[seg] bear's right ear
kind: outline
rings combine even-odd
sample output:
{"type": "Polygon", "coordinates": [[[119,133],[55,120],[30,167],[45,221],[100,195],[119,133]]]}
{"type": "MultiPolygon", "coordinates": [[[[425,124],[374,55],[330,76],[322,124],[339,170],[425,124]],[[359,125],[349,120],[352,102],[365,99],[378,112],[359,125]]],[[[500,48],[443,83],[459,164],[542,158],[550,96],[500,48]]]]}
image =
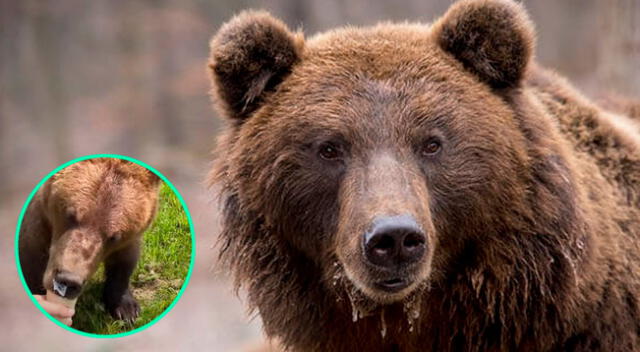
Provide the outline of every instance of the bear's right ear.
{"type": "Polygon", "coordinates": [[[211,41],[211,53],[209,65],[212,76],[212,95],[226,117],[240,123],[260,106],[268,92],[273,91],[276,87],[290,72],[294,64],[299,61],[304,45],[303,35],[299,32],[293,32],[282,22],[263,11],[244,11],[223,25],[211,41]]]}

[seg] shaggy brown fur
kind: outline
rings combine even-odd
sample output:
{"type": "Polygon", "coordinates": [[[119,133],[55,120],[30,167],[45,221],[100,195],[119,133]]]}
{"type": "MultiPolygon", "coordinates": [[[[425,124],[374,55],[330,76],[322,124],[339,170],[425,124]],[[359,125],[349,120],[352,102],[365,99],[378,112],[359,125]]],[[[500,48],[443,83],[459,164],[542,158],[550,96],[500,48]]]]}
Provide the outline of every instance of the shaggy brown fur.
{"type": "Polygon", "coordinates": [[[213,96],[230,125],[220,139],[210,183],[219,187],[224,207],[221,255],[233,272],[237,285],[246,287],[251,308],[258,310],[268,336],[295,351],[595,351],[632,351],[640,348],[640,135],[612,114],[587,101],[560,77],[536,66],[532,59],[535,32],[522,6],[507,0],[466,0],[456,3],[443,18],[430,25],[387,23],[368,28],[345,27],[304,40],[263,12],[245,12],[224,25],[212,41],[213,96]],[[374,285],[389,274],[369,264],[363,255],[362,236],[379,216],[406,215],[416,220],[426,237],[426,253],[419,263],[397,269],[409,286],[392,294],[374,285]]]}
{"type": "MultiPolygon", "coordinates": [[[[106,280],[104,291],[104,300],[107,310],[117,319],[134,320],[139,312],[139,307],[129,290],[129,278],[138,260],[143,231],[152,223],[156,209],[160,180],[155,174],[143,167],[122,159],[98,158],[78,162],[63,169],[51,177],[36,194],[29,205],[20,230],[19,243],[20,264],[27,284],[33,294],[42,294],[53,289],[54,278],[63,273],[80,288],[91,276],[101,262],[105,263],[106,280]]],[[[75,289],[73,295],[77,296],[81,292],[75,289]]]]}

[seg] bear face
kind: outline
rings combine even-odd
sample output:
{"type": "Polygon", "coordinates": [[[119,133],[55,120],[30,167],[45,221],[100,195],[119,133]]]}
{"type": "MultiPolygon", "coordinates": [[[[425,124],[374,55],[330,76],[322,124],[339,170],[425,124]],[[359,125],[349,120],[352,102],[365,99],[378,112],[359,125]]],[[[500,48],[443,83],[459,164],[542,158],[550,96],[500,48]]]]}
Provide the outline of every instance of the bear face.
{"type": "MultiPolygon", "coordinates": [[[[507,1],[493,1],[479,6],[480,2],[462,2],[432,27],[408,24],[385,24],[365,29],[347,29],[323,34],[304,43],[302,37],[265,13],[247,11],[226,24],[212,42],[212,64],[215,97],[233,126],[221,143],[218,177],[239,209],[260,219],[258,226],[319,266],[328,288],[334,278],[344,273],[350,284],[372,301],[383,304],[401,300],[445,271],[450,258],[458,256],[469,236],[479,241],[511,225],[503,221],[518,222],[513,216],[505,217],[505,204],[526,203],[529,162],[526,141],[502,91],[519,86],[531,55],[533,30],[518,5],[507,1]]],[[[231,231],[242,231],[243,227],[233,223],[231,231]]]]}
{"type": "Polygon", "coordinates": [[[140,235],[150,224],[155,213],[158,194],[159,178],[149,170],[124,160],[116,159],[98,158],[75,163],[55,174],[43,187],[42,207],[49,227],[51,236],[47,262],[42,284],[47,291],[52,291],[54,286],[63,287],[65,297],[73,298],[80,294],[83,284],[93,275],[99,264],[112,254],[133,246],[137,247],[140,235]]]}

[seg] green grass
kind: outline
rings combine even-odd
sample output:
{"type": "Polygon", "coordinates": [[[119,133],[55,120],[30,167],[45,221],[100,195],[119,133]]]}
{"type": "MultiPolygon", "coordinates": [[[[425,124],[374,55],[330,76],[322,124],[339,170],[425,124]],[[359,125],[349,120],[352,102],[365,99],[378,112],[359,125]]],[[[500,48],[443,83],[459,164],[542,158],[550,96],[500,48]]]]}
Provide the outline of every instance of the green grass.
{"type": "Polygon", "coordinates": [[[163,312],[172,302],[180,290],[189,270],[191,251],[191,236],[187,216],[180,202],[169,186],[163,183],[161,187],[158,213],[154,222],[144,235],[141,257],[131,279],[130,287],[141,308],[141,314],[132,325],[114,319],[106,312],[101,298],[104,279],[104,270],[102,265],[88,283],[77,303],[72,327],[82,331],[98,334],[114,334],[133,330],[148,323],[163,312]]]}

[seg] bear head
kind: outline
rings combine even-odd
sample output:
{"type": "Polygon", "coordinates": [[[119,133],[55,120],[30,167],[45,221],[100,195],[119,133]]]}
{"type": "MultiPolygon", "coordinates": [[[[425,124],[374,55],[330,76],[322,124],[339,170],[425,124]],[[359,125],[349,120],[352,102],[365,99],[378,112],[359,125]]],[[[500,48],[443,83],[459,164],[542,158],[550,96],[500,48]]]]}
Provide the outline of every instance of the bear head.
{"type": "Polygon", "coordinates": [[[260,300],[278,300],[278,290],[287,280],[307,288],[320,281],[327,292],[348,291],[378,305],[395,303],[427,288],[464,261],[465,254],[479,244],[492,242],[498,247],[512,229],[531,228],[536,218],[547,216],[557,226],[568,224],[575,211],[571,202],[571,176],[559,151],[531,146],[531,139],[545,140],[543,129],[529,126],[519,118],[522,112],[515,107],[532,62],[535,32],[521,4],[507,0],[465,0],[457,3],[442,17],[431,25],[383,23],[369,28],[348,27],[324,33],[307,40],[264,11],[244,11],[222,26],[211,42],[210,70],[213,84],[212,96],[229,127],[219,141],[211,183],[220,186],[224,209],[221,256],[231,264],[239,284],[248,283],[250,299],[261,309],[260,300]],[[532,192],[531,183],[545,183],[550,187],[532,192]],[[530,207],[544,200],[544,210],[530,207]]]}

